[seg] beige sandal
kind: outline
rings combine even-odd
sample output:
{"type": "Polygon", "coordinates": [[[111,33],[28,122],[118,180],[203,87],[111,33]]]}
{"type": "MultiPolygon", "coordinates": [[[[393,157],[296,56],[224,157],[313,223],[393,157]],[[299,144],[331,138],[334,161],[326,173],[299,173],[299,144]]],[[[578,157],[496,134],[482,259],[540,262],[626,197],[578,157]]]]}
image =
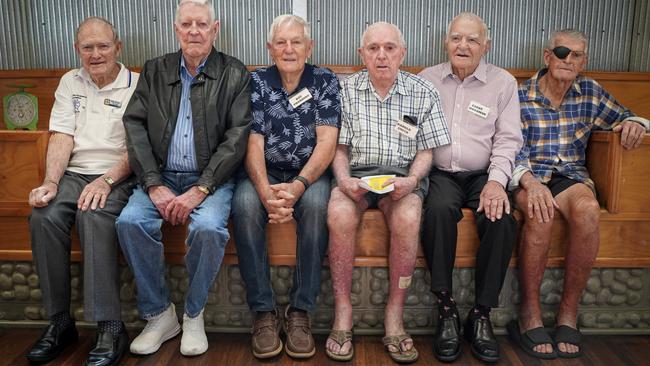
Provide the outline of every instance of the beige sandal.
{"type": "Polygon", "coordinates": [[[346,354],[341,354],[333,353],[329,348],[325,347],[326,355],[331,359],[337,361],[349,361],[353,358],[354,350],[352,341],[353,331],[337,330],[331,330],[327,339],[331,339],[338,344],[341,349],[345,343],[350,342],[351,346],[350,350],[346,354]]]}
{"type": "Polygon", "coordinates": [[[415,362],[419,358],[419,354],[413,343],[411,348],[407,350],[402,350],[401,343],[405,340],[409,339],[413,340],[409,334],[405,333],[400,335],[394,336],[388,336],[381,338],[385,348],[392,360],[398,363],[411,363],[415,362]],[[397,349],[397,351],[391,351],[389,347],[391,345],[397,349]]]}

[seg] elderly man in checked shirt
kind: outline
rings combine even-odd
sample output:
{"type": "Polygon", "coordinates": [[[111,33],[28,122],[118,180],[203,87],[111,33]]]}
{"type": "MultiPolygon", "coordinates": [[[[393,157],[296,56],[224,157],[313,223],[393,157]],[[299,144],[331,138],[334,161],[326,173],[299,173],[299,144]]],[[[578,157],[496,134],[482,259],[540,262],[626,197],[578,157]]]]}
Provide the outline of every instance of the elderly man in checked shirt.
{"type": "Polygon", "coordinates": [[[332,191],[328,211],[328,225],[330,234],[329,259],[335,299],[335,321],[326,345],[328,357],[338,360],[350,360],[353,355],[351,329],[353,325],[351,297],[352,274],[356,233],[363,212],[370,207],[377,207],[384,213],[390,232],[389,270],[390,274],[389,294],[385,311],[384,324],[386,336],[383,342],[391,358],[398,362],[414,362],[418,356],[411,337],[405,333],[402,320],[403,306],[415,264],[419,236],[422,201],[426,194],[428,182],[427,178],[432,160],[432,149],[450,142],[438,93],[430,83],[418,77],[399,70],[406,53],[405,40],[396,25],[380,22],[369,26],[363,34],[359,53],[367,69],[353,75],[342,83],[342,118],[339,140],[332,167],[337,185],[332,191]],[[386,182],[394,185],[394,191],[384,194],[376,194],[362,188],[360,177],[393,173],[396,177],[386,182]]]}
{"type": "Polygon", "coordinates": [[[585,167],[585,152],[592,129],[610,129],[621,134],[621,144],[628,150],[639,146],[649,125],[648,120],[638,117],[619,103],[593,79],[580,75],[587,62],[587,39],[583,32],[568,29],[553,33],[544,52],[545,67],[519,88],[524,146],[518,154],[511,184],[515,191],[516,204],[525,214],[519,258],[519,272],[522,295],[520,320],[509,323],[508,330],[525,351],[539,358],[578,357],[582,352],[580,333],[577,329],[577,307],[599,248],[599,205],[596,199],[594,185],[585,167]],[[545,268],[555,210],[559,212],[569,224],[562,298],[556,320],[555,340],[544,331],[539,301],[540,285],[545,268]]]}

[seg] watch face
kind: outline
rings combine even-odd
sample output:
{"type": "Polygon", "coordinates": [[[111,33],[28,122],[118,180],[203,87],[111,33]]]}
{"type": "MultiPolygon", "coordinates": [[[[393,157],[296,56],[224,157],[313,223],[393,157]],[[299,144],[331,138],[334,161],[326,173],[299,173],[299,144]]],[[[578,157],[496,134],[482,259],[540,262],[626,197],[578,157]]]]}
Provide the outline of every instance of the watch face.
{"type": "Polygon", "coordinates": [[[30,124],[34,119],[36,112],[36,107],[32,99],[28,95],[21,93],[16,93],[8,98],[7,103],[7,108],[6,113],[11,122],[18,127],[24,127],[30,124]]]}

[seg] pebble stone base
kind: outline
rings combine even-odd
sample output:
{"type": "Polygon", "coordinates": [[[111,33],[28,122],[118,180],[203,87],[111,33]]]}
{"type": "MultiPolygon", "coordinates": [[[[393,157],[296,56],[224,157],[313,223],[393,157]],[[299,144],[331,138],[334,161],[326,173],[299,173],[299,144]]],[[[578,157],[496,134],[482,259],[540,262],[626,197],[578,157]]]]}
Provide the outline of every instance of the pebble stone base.
{"type": "MultiPolygon", "coordinates": [[[[579,314],[579,325],[583,331],[591,333],[639,333],[650,334],[650,269],[601,269],[593,269],[582,299],[579,314]]],[[[31,262],[6,262],[0,262],[0,322],[6,326],[20,326],[25,323],[44,322],[47,318],[41,305],[41,292],[38,286],[38,277],[31,262]]],[[[211,289],[204,315],[206,327],[212,331],[249,332],[252,318],[246,304],[245,287],[237,266],[224,266],[211,289]]],[[[359,267],[354,269],[352,291],[355,331],[367,334],[383,334],[383,310],[388,291],[388,268],[359,267]]],[[[424,268],[417,268],[406,300],[405,327],[415,334],[432,332],[437,318],[434,312],[435,297],[430,290],[430,275],[424,268]]],[[[492,310],[492,321],[498,332],[502,332],[508,321],[515,317],[520,298],[516,270],[510,269],[500,296],[499,307],[492,310]]],[[[561,297],[563,278],[563,269],[547,269],[541,287],[541,296],[545,326],[553,326],[555,313],[561,297]]],[[[312,325],[315,332],[319,333],[328,331],[333,319],[333,304],[332,285],[328,268],[322,269],[322,283],[317,309],[312,316],[312,325]]],[[[137,317],[136,300],[137,292],[131,271],[124,265],[121,270],[122,319],[131,327],[140,327],[145,324],[137,317]]],[[[474,293],[473,269],[455,269],[453,293],[463,318],[473,305],[474,293]]],[[[180,314],[188,282],[185,266],[173,265],[167,268],[167,276],[172,300],[180,314]]],[[[272,283],[278,306],[287,305],[292,281],[292,266],[273,266],[271,270],[272,283]]],[[[79,264],[71,264],[72,311],[76,319],[83,319],[83,301],[81,268],[79,264]]]]}

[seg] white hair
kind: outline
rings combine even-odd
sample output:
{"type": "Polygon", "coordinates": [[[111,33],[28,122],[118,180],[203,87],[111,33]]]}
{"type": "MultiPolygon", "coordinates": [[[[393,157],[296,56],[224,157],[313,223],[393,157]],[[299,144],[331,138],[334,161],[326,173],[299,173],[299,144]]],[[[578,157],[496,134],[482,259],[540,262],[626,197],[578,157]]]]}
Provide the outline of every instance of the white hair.
{"type": "Polygon", "coordinates": [[[461,20],[462,19],[476,22],[480,25],[485,36],[487,41],[491,40],[489,33],[489,29],[487,25],[482,18],[475,14],[470,12],[461,12],[450,21],[447,26],[446,38],[448,39],[451,31],[451,27],[453,23],[457,20],[461,20]]]}
{"type": "Polygon", "coordinates": [[[551,50],[557,46],[556,42],[559,37],[566,37],[578,41],[583,42],[584,46],[584,52],[587,53],[588,43],[588,39],[585,33],[581,31],[574,29],[567,29],[557,30],[552,33],[547,42],[547,48],[551,50]]]}
{"type": "Polygon", "coordinates": [[[368,26],[364,32],[361,37],[361,42],[360,47],[364,48],[365,44],[365,39],[368,32],[382,26],[387,26],[395,31],[398,36],[399,45],[404,48],[406,48],[406,43],[403,34],[399,28],[394,24],[382,21],[378,21],[368,26]]]}
{"type": "Polygon", "coordinates": [[[211,23],[215,21],[215,13],[213,5],[211,0],[180,0],[177,6],[175,14],[175,23],[179,23],[180,9],[182,5],[190,3],[199,6],[205,7],[208,13],[210,22],[211,23]]]}
{"type": "Polygon", "coordinates": [[[276,17],[273,21],[270,27],[269,32],[267,36],[267,42],[270,43],[272,42],[278,29],[282,26],[286,24],[297,24],[302,26],[304,38],[311,41],[311,31],[309,23],[301,17],[295,15],[289,14],[284,14],[276,17]]]}

